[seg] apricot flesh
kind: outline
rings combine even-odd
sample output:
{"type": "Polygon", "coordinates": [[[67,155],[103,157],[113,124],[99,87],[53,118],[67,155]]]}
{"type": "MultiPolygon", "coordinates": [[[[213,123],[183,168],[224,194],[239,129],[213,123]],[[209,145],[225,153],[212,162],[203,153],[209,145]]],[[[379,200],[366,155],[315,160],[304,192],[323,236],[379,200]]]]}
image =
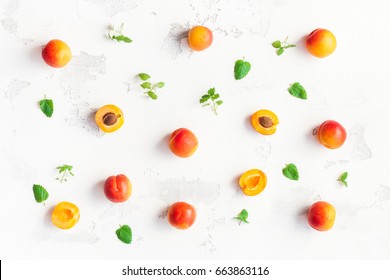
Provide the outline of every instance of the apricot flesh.
{"type": "Polygon", "coordinates": [[[71,228],[78,222],[80,217],[80,213],[78,207],[72,203],[68,202],[59,202],[55,207],[52,212],[51,219],[53,224],[59,228],[62,229],[69,229],[71,228]]]}
{"type": "Polygon", "coordinates": [[[330,203],[323,201],[319,201],[315,203],[310,207],[310,208],[307,215],[308,222],[311,227],[319,231],[326,231],[331,229],[334,225],[335,220],[336,216],[336,211],[334,207],[330,203]]]}
{"type": "Polygon", "coordinates": [[[69,47],[66,43],[62,41],[57,39],[53,39],[46,44],[42,50],[42,57],[45,62],[50,66],[57,68],[63,67],[71,60],[72,56],[72,55],[71,51],[69,47]]]}
{"type": "Polygon", "coordinates": [[[271,135],[275,133],[276,131],[277,126],[279,123],[278,116],[277,118],[276,114],[269,110],[264,109],[260,110],[259,110],[252,115],[251,120],[252,125],[255,130],[260,133],[264,135],[271,135]]]}
{"type": "Polygon", "coordinates": [[[252,169],[247,171],[241,175],[239,181],[239,185],[244,194],[248,196],[254,196],[259,194],[265,189],[267,182],[267,178],[266,174],[262,171],[258,169],[252,169]]]}
{"type": "Polygon", "coordinates": [[[183,230],[187,229],[193,225],[196,219],[196,212],[195,208],[191,205],[185,202],[176,202],[169,207],[168,212],[168,220],[170,224],[174,227],[178,229],[183,230]]]}
{"type": "Polygon", "coordinates": [[[169,147],[172,152],[177,156],[182,158],[186,158],[191,156],[194,154],[198,147],[198,140],[194,133],[188,129],[184,128],[181,128],[177,129],[171,134],[169,142],[169,147]]]}
{"type": "Polygon", "coordinates": [[[323,58],[327,56],[328,56],[334,52],[337,46],[337,42],[336,38],[333,33],[328,30],[320,28],[318,28],[310,33],[307,37],[306,40],[306,47],[309,52],[313,55],[319,58],[323,58]]]}
{"type": "Polygon", "coordinates": [[[122,110],[118,107],[114,105],[110,104],[111,105],[106,105],[98,109],[95,115],[95,121],[101,130],[107,133],[109,133],[113,132],[117,130],[122,126],[124,122],[124,118],[122,110]]]}
{"type": "Polygon", "coordinates": [[[191,49],[197,51],[201,51],[206,49],[211,46],[211,45],[213,41],[213,35],[210,29],[204,26],[194,26],[188,33],[188,43],[191,49]]]}

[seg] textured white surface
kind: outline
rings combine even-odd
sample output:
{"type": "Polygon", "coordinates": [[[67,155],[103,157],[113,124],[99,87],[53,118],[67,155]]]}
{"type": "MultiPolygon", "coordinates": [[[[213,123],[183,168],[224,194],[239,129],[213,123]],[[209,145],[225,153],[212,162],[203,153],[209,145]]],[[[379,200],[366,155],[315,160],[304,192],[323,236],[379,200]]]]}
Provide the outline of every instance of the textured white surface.
{"type": "Polygon", "coordinates": [[[5,0],[0,3],[0,118],[3,122],[0,143],[1,203],[0,258],[107,259],[225,259],[390,259],[390,182],[387,169],[390,151],[388,80],[390,62],[388,33],[390,6],[386,0],[361,1],[213,0],[130,1],[120,0],[49,1],[5,0]],[[321,60],[310,56],[303,47],[303,37],[319,26],[332,30],[339,41],[335,54],[321,60]],[[347,128],[348,138],[344,146],[337,150],[328,150],[319,145],[311,135],[312,129],[327,119],[336,119],[347,128]],[[306,222],[306,211],[311,204],[320,199],[331,202],[338,212],[335,226],[331,231],[323,233],[312,230],[306,222]],[[198,216],[195,225],[188,231],[178,231],[169,226],[164,215],[167,205],[178,200],[184,200],[197,206],[198,216]],[[188,127],[199,137],[199,149],[192,158],[178,159],[168,149],[167,136],[178,127],[188,127]],[[115,206],[104,197],[101,186],[107,176],[121,173],[127,174],[133,184],[133,195],[127,203],[115,206]],[[103,135],[92,121],[95,109],[109,103],[117,104],[124,111],[125,125],[113,134],[103,135]],[[62,39],[70,45],[73,55],[71,63],[62,69],[51,68],[41,60],[40,47],[53,38],[62,39]],[[49,216],[53,206],[60,201],[70,201],[80,206],[81,220],[72,230],[62,231],[52,226],[49,216]],[[261,168],[268,176],[269,182],[264,192],[257,197],[245,197],[237,187],[237,180],[241,173],[251,168],[261,168]],[[254,132],[249,122],[250,114],[262,108],[270,109],[279,115],[280,123],[276,135],[266,137],[254,132]],[[190,51],[183,36],[188,28],[202,23],[214,31],[214,43],[207,51],[196,53],[190,51]],[[145,72],[166,83],[156,102],[143,97],[134,75],[145,72]],[[217,116],[198,104],[199,97],[211,87],[215,87],[224,101],[217,116]],[[125,24],[124,32],[134,40],[131,44],[114,43],[105,37],[109,24],[125,24]],[[232,74],[234,61],[244,57],[252,63],[251,73],[242,81],[235,81],[232,74]],[[134,233],[133,243],[128,247],[117,240],[115,232],[119,224],[130,224],[134,233]],[[292,98],[285,88],[294,81],[300,81],[308,90],[308,101],[292,98]],[[270,42],[287,37],[299,47],[287,50],[280,58],[275,55],[270,42]],[[61,185],[57,180],[55,167],[65,163],[73,165],[75,176],[61,185]],[[43,184],[51,195],[45,206],[34,202],[32,187],[33,183],[43,184]],[[55,101],[55,113],[51,119],[45,118],[36,104],[45,95],[55,101]],[[299,167],[301,178],[297,183],[283,177],[281,170],[290,161],[299,167]],[[240,226],[233,218],[244,207],[250,212],[250,224],[240,226]],[[336,180],[343,171],[349,171],[349,188],[344,188],[336,180]]]}

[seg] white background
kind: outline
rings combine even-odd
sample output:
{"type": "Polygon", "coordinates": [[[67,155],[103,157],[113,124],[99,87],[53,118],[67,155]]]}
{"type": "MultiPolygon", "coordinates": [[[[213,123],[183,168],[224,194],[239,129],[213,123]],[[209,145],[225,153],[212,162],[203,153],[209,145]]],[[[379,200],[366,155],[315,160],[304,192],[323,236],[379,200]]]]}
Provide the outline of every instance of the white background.
{"type": "Polygon", "coordinates": [[[360,1],[213,0],[135,1],[116,0],[52,1],[2,0],[0,6],[0,117],[2,121],[0,142],[1,202],[0,258],[5,259],[336,259],[390,259],[390,181],[387,173],[390,135],[388,127],[389,113],[388,85],[390,60],[388,31],[390,8],[386,0],[360,1]],[[327,150],[311,136],[312,129],[327,119],[335,119],[344,125],[348,133],[347,141],[339,150],[327,150]],[[327,28],[337,36],[338,46],[334,54],[324,59],[313,58],[304,48],[304,37],[318,27],[327,28]],[[318,232],[307,226],[306,213],[309,206],[320,199],[333,203],[337,212],[335,227],[329,232],[318,232]],[[196,206],[198,217],[193,227],[186,231],[178,231],[169,225],[163,214],[170,204],[181,199],[196,206]],[[182,159],[175,156],[168,149],[167,136],[181,126],[193,131],[199,139],[199,148],[192,158],[182,159]],[[112,102],[124,111],[125,125],[115,133],[103,135],[91,120],[96,109],[112,102]],[[102,187],[107,176],[125,173],[133,183],[133,194],[127,203],[114,205],[105,198],[102,187]],[[74,58],[65,68],[55,69],[46,65],[41,58],[41,47],[54,38],[63,39],[71,48],[74,58]],[[81,215],[79,223],[69,231],[59,230],[51,224],[50,215],[54,205],[61,201],[69,201],[78,205],[81,215]],[[193,53],[179,36],[198,23],[213,29],[214,41],[209,50],[193,53]],[[245,170],[259,168],[268,175],[268,185],[262,194],[248,198],[238,189],[238,178],[245,170]],[[276,133],[271,136],[259,135],[250,125],[250,115],[260,109],[270,109],[278,115],[280,122],[276,133]],[[148,72],[154,81],[164,81],[167,85],[158,92],[158,101],[152,101],[143,95],[135,75],[140,72],[148,72]],[[224,102],[217,117],[210,110],[199,105],[199,97],[214,86],[224,102]],[[134,39],[132,44],[114,43],[105,36],[110,24],[120,25],[123,21],[125,34],[134,39]],[[237,82],[233,77],[234,62],[243,57],[252,63],[252,70],[246,78],[237,82]],[[125,245],[116,238],[115,231],[121,224],[129,224],[133,230],[133,244],[125,245]],[[56,165],[73,164],[75,176],[62,184],[56,181],[56,165]],[[304,101],[290,96],[286,89],[292,82],[300,82],[308,90],[308,100],[304,101]],[[298,46],[277,57],[270,43],[286,37],[298,46]],[[44,206],[36,203],[32,191],[32,184],[41,184],[49,191],[50,197],[44,206]],[[291,161],[298,166],[301,178],[298,182],[288,180],[282,174],[281,169],[291,161]],[[52,118],[45,118],[37,103],[45,96],[54,100],[55,110],[52,118]],[[239,225],[233,217],[244,208],[248,209],[250,224],[239,225]],[[344,171],[349,171],[348,188],[343,187],[336,179],[344,171]]]}

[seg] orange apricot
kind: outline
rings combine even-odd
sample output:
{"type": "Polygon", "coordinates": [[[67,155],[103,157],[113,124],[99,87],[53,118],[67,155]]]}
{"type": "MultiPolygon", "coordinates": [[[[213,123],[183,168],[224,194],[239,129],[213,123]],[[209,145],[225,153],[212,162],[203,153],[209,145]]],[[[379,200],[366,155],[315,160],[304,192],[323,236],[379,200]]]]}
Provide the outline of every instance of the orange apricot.
{"type": "Polygon", "coordinates": [[[191,49],[196,51],[200,51],[204,50],[209,47],[210,47],[213,41],[213,35],[210,29],[204,26],[194,26],[188,33],[188,43],[191,49]]]}
{"type": "Polygon", "coordinates": [[[265,189],[267,182],[267,178],[266,174],[262,171],[258,169],[252,169],[247,171],[241,175],[239,181],[239,185],[241,188],[244,194],[248,196],[254,196],[259,194],[265,189]]]}
{"type": "Polygon", "coordinates": [[[325,231],[330,230],[333,226],[335,221],[336,215],[336,211],[334,207],[334,206],[327,202],[323,201],[319,201],[315,203],[309,208],[307,215],[308,222],[311,227],[319,231],[325,231]]]}
{"type": "Polygon", "coordinates": [[[191,156],[194,154],[198,147],[198,140],[194,133],[188,129],[184,128],[179,128],[172,132],[172,133],[169,140],[169,147],[172,152],[177,156],[182,158],[186,158],[191,156]]]}
{"type": "Polygon", "coordinates": [[[335,51],[337,44],[336,38],[333,33],[328,30],[320,28],[313,30],[307,37],[306,40],[306,47],[309,52],[313,55],[319,58],[323,58],[331,54],[335,51]]]}
{"type": "Polygon", "coordinates": [[[77,206],[69,202],[61,202],[57,204],[53,210],[51,218],[53,224],[59,228],[62,229],[69,229],[73,227],[79,220],[80,216],[80,214],[79,210],[77,206]]]}
{"type": "Polygon", "coordinates": [[[57,68],[63,67],[71,60],[72,56],[72,55],[71,51],[69,47],[66,43],[62,41],[57,39],[53,39],[46,44],[42,50],[42,57],[45,62],[50,66],[57,68]]]}
{"type": "Polygon", "coordinates": [[[122,110],[118,107],[114,105],[110,104],[111,105],[106,105],[98,109],[96,113],[95,118],[96,123],[103,132],[109,133],[113,132],[117,130],[122,126],[124,122],[124,118],[122,110]]]}
{"type": "Polygon", "coordinates": [[[271,135],[275,133],[276,131],[276,127],[279,123],[278,117],[272,111],[263,109],[256,112],[252,115],[251,122],[254,129],[258,132],[264,135],[271,135]]]}

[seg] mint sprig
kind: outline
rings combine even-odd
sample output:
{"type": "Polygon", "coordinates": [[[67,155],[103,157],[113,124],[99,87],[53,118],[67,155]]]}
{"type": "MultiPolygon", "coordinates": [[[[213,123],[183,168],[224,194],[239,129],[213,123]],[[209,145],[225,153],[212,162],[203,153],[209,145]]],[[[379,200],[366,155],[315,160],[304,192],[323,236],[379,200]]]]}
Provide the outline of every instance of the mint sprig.
{"type": "Polygon", "coordinates": [[[296,47],[296,45],[295,44],[291,44],[286,41],[288,41],[288,37],[286,37],[286,39],[282,42],[279,40],[273,42],[272,45],[276,50],[276,54],[279,56],[283,54],[285,50],[289,48],[296,47]]]}
{"type": "Polygon", "coordinates": [[[248,223],[250,222],[247,220],[249,215],[247,210],[245,209],[244,209],[234,218],[238,220],[239,220],[239,224],[243,223],[241,222],[248,223]]]}
{"type": "Polygon", "coordinates": [[[161,82],[153,83],[148,80],[152,77],[148,74],[144,73],[139,73],[138,76],[143,82],[139,86],[146,90],[143,94],[147,94],[151,99],[156,100],[158,97],[155,90],[163,88],[165,86],[165,82],[161,82]]]}
{"type": "Polygon", "coordinates": [[[345,187],[348,187],[348,184],[346,180],[348,176],[348,172],[343,172],[345,173],[342,173],[338,179],[338,181],[342,183],[345,187]]]}
{"type": "Polygon", "coordinates": [[[210,106],[215,114],[216,115],[218,115],[217,109],[221,104],[222,106],[223,102],[222,100],[217,100],[220,98],[220,94],[216,93],[215,88],[210,88],[207,93],[201,97],[199,101],[202,106],[202,107],[209,106],[210,106]]]}
{"type": "Polygon", "coordinates": [[[124,23],[122,23],[119,29],[115,29],[115,27],[113,26],[109,26],[109,28],[108,37],[112,40],[114,40],[118,42],[131,43],[132,41],[129,37],[125,36],[122,32],[124,27],[124,23]]]}
{"type": "Polygon", "coordinates": [[[63,175],[55,179],[58,180],[62,183],[67,181],[67,178],[64,177],[69,174],[69,175],[74,176],[74,173],[72,172],[73,166],[65,164],[64,165],[56,167],[57,171],[58,170],[60,176],[61,174],[63,175]]]}

